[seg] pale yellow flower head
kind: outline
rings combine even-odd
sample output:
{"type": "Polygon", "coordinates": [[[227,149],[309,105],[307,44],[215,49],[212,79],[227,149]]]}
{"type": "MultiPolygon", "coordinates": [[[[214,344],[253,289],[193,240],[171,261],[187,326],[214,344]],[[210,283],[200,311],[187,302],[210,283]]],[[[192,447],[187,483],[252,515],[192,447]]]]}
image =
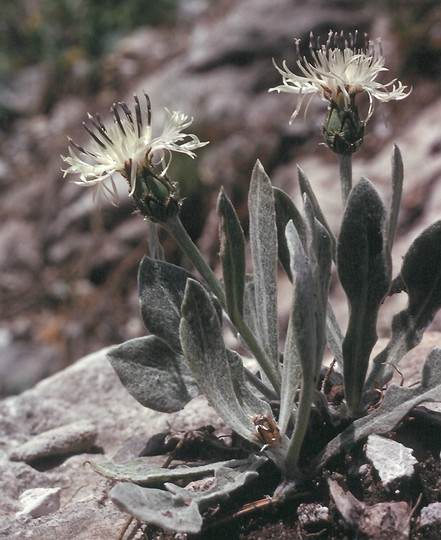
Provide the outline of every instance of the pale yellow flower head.
{"type": "Polygon", "coordinates": [[[183,131],[191,125],[192,119],[182,113],[165,109],[166,118],[161,136],[153,137],[151,123],[152,118],[150,98],[145,93],[146,107],[141,107],[138,97],[134,96],[135,105],[132,111],[124,101],[112,106],[113,123],[105,126],[99,115],[94,116],[88,115],[89,123],[82,123],[91,138],[89,145],[84,147],[69,139],[69,156],[60,156],[68,166],[64,171],[64,176],[71,174],[77,175],[75,183],[85,186],[93,186],[96,190],[95,195],[103,194],[116,204],[118,199],[114,176],[117,172],[129,183],[129,195],[133,196],[139,188],[136,184],[149,174],[167,187],[170,183],[166,175],[173,151],[183,153],[191,157],[196,157],[193,151],[209,143],[200,141],[196,135],[183,131]]]}
{"type": "MultiPolygon", "coordinates": [[[[289,69],[284,61],[281,68],[273,61],[276,68],[282,76],[283,84],[270,89],[269,91],[292,93],[298,95],[296,107],[290,119],[290,124],[299,113],[305,99],[309,95],[309,102],[316,94],[332,104],[336,104],[350,110],[354,105],[356,95],[363,92],[368,93],[369,107],[364,123],[369,119],[373,112],[374,106],[374,100],[385,102],[392,100],[400,100],[408,96],[410,92],[400,81],[394,79],[387,83],[378,82],[377,78],[380,73],[388,71],[386,67],[379,40],[375,42],[369,42],[366,37],[365,47],[356,48],[357,34],[346,39],[343,35],[329,31],[327,43],[321,46],[314,44],[312,34],[310,44],[311,62],[304,57],[297,60],[297,67],[301,74],[297,75],[289,69]]],[[[299,40],[295,41],[298,50],[299,40]]]]}

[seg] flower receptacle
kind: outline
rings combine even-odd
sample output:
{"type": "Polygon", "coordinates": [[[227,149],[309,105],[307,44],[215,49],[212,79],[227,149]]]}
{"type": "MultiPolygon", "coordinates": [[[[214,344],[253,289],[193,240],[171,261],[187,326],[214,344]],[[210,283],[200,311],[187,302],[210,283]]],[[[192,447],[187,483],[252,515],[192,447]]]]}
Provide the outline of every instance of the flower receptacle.
{"type": "Polygon", "coordinates": [[[180,203],[178,188],[177,184],[171,181],[165,173],[158,170],[146,161],[146,164],[139,167],[136,174],[136,179],[133,188],[133,201],[140,212],[144,217],[156,223],[164,223],[168,220],[174,217],[179,213],[180,203]]]}
{"type": "Polygon", "coordinates": [[[343,99],[339,103],[331,102],[326,119],[323,126],[323,133],[325,142],[329,148],[338,154],[345,155],[351,155],[359,149],[364,140],[365,128],[365,122],[360,119],[356,106],[352,98],[350,108],[346,107],[343,99]]]}

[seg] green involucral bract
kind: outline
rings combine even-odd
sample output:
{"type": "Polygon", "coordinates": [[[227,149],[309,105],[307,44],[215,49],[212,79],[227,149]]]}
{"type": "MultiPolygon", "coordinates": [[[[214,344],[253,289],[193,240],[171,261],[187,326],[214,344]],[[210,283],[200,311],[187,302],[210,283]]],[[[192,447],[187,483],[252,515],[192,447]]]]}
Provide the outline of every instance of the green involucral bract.
{"type": "Polygon", "coordinates": [[[142,215],[147,218],[156,223],[164,223],[177,215],[179,211],[180,203],[177,184],[171,182],[165,173],[155,169],[151,164],[148,163],[144,166],[139,168],[137,172],[133,194],[133,201],[142,215]]]}
{"type": "Polygon", "coordinates": [[[338,92],[337,102],[331,101],[327,117],[323,126],[323,131],[326,144],[336,153],[342,155],[350,155],[358,150],[363,142],[365,130],[365,123],[360,119],[353,95],[351,99],[349,108],[347,107],[342,92],[338,92]]]}

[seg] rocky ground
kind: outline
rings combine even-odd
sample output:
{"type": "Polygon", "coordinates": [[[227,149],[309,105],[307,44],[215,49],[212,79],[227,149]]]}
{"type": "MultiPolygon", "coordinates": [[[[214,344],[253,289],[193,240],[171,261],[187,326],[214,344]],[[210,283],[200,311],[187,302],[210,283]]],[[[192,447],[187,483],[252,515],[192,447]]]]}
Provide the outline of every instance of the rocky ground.
{"type": "MultiPolygon", "coordinates": [[[[0,539],[66,540],[143,539],[168,540],[187,537],[129,522],[127,514],[117,509],[106,495],[113,484],[93,471],[90,464],[110,461],[124,462],[137,457],[151,436],[164,432],[192,430],[208,424],[213,425],[218,436],[230,433],[203,399],[196,398],[182,411],[169,415],[148,410],[133,399],[122,386],[102,350],[85,358],[19,395],[0,401],[0,489],[2,496],[0,515],[0,539]]],[[[406,539],[436,539],[441,531],[440,498],[441,472],[440,458],[439,413],[435,413],[429,423],[415,410],[410,420],[402,424],[390,437],[403,444],[391,449],[374,446],[373,437],[331,462],[323,473],[304,485],[295,498],[284,505],[272,506],[266,496],[274,491],[277,473],[270,468],[244,492],[237,494],[220,512],[215,512],[207,522],[210,527],[198,537],[188,536],[188,540],[217,539],[268,540],[274,538],[300,538],[341,539],[345,537],[406,539]],[[246,507],[249,501],[260,501],[262,508],[246,507]],[[333,482],[330,496],[328,485],[333,482]]],[[[440,333],[428,334],[419,349],[408,354],[400,366],[407,387],[420,379],[422,363],[428,353],[440,340],[440,333]]],[[[167,456],[157,456],[155,464],[163,464],[167,456]]]]}

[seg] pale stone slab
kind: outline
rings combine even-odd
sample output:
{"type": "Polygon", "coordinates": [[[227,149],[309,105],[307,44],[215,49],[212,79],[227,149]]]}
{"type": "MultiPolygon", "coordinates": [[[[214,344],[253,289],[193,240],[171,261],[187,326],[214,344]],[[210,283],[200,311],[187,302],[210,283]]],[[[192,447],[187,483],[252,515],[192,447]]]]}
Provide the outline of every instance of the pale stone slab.
{"type": "Polygon", "coordinates": [[[34,489],[29,489],[25,491],[20,495],[19,499],[24,508],[15,515],[19,517],[22,515],[28,515],[34,518],[45,516],[57,511],[60,506],[60,496],[61,488],[36,488],[34,489]]]}
{"type": "Polygon", "coordinates": [[[377,435],[372,435],[368,437],[366,448],[366,457],[370,460],[377,471],[385,487],[389,485],[392,481],[406,477],[411,477],[414,472],[414,466],[417,462],[412,453],[412,449],[406,447],[400,443],[377,435]]]}

